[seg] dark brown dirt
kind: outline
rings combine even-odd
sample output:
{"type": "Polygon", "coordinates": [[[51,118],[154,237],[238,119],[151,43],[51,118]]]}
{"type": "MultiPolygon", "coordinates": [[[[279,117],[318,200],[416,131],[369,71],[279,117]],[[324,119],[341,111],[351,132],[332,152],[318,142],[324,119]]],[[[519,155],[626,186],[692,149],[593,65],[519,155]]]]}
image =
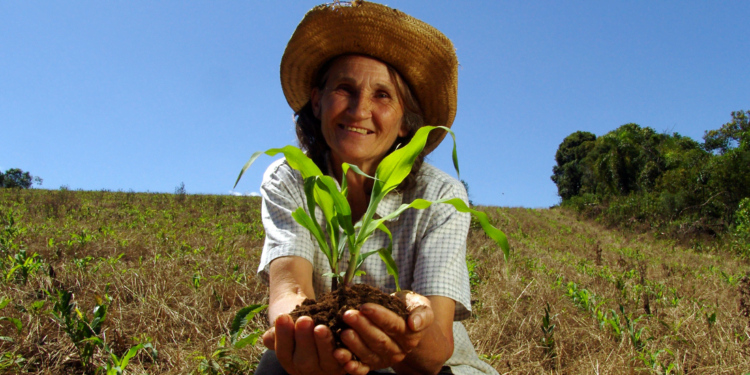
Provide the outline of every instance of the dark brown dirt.
{"type": "Polygon", "coordinates": [[[335,292],[322,294],[318,300],[306,299],[302,304],[297,306],[290,314],[294,320],[302,316],[311,316],[316,326],[321,324],[329,327],[333,333],[337,347],[344,347],[340,339],[341,332],[350,327],[343,321],[343,314],[348,310],[357,310],[363,303],[374,303],[384,306],[406,320],[409,314],[405,304],[402,300],[387,294],[374,287],[363,284],[357,284],[350,287],[339,287],[335,292]]]}

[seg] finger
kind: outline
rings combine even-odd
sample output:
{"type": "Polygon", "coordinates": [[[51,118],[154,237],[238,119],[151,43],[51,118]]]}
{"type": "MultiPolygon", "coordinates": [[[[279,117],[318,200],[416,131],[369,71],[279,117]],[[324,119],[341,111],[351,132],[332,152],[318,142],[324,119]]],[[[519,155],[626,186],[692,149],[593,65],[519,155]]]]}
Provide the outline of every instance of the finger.
{"type": "Polygon", "coordinates": [[[275,327],[272,327],[266,331],[262,336],[262,339],[264,346],[271,350],[275,350],[275,327]]]}
{"type": "Polygon", "coordinates": [[[343,364],[334,356],[335,342],[332,334],[329,328],[323,325],[319,325],[314,328],[313,332],[317,349],[319,364],[321,369],[330,374],[340,372],[343,364]]]}
{"type": "Polygon", "coordinates": [[[361,313],[367,318],[366,320],[372,323],[389,336],[403,335],[406,331],[406,323],[403,318],[381,305],[371,303],[367,303],[360,306],[359,311],[361,313]]]}
{"type": "Polygon", "coordinates": [[[408,319],[408,325],[409,329],[413,332],[419,332],[427,328],[433,323],[434,319],[434,313],[432,309],[428,306],[421,305],[416,307],[411,310],[408,319]]]}
{"type": "Polygon", "coordinates": [[[370,366],[364,363],[357,361],[350,361],[343,367],[347,374],[356,375],[367,375],[370,370],[370,366]]]}
{"type": "Polygon", "coordinates": [[[292,365],[295,344],[294,335],[294,323],[289,315],[285,314],[280,314],[275,321],[275,349],[277,358],[285,369],[290,369],[292,365]]]}
{"type": "MultiPolygon", "coordinates": [[[[386,362],[401,361],[405,356],[405,352],[411,351],[411,348],[404,348],[400,346],[394,338],[403,336],[405,329],[405,323],[403,319],[394,313],[380,306],[372,304],[366,304],[360,308],[367,311],[379,321],[373,322],[359,311],[352,310],[348,311],[344,314],[344,320],[351,328],[355,330],[361,341],[382,360],[387,358],[386,362]]],[[[367,363],[372,364],[366,360],[362,360],[367,363]]]]}
{"type": "Polygon", "coordinates": [[[301,370],[306,373],[319,369],[318,355],[314,335],[313,336],[314,323],[310,317],[303,316],[298,318],[295,324],[294,336],[295,340],[294,363],[296,368],[301,370]]]}
{"type": "Polygon", "coordinates": [[[384,362],[379,354],[370,349],[368,346],[353,329],[347,329],[341,333],[341,340],[358,360],[363,363],[379,368],[378,365],[384,362]]]}
{"type": "Polygon", "coordinates": [[[344,366],[345,364],[353,359],[353,357],[352,353],[348,350],[344,348],[336,348],[333,354],[334,356],[341,366],[344,366]]]}
{"type": "Polygon", "coordinates": [[[426,297],[414,292],[408,291],[401,291],[393,294],[398,298],[403,300],[406,305],[409,312],[408,325],[409,329],[414,332],[418,332],[424,330],[432,324],[434,320],[434,314],[432,310],[430,300],[426,297]]]}
{"type": "MultiPolygon", "coordinates": [[[[409,297],[412,302],[410,306],[412,309],[405,322],[401,316],[397,315],[388,309],[380,305],[374,304],[363,304],[360,309],[364,316],[375,324],[393,340],[403,352],[408,353],[420,342],[424,330],[434,322],[434,313],[429,305],[429,300],[417,294],[412,292],[413,295],[421,298],[416,298],[409,297]],[[427,304],[423,303],[427,300],[427,304]]],[[[368,338],[362,338],[369,343],[368,338]]],[[[361,335],[365,335],[358,331],[361,335]]]]}

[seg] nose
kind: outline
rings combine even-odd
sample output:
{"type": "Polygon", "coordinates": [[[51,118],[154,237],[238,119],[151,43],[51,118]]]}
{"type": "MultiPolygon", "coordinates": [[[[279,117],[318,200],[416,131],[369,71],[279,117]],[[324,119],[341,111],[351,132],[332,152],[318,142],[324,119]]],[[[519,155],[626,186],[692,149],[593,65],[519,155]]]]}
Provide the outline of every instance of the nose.
{"type": "Polygon", "coordinates": [[[358,121],[366,119],[371,116],[372,106],[372,100],[368,96],[361,92],[356,95],[352,95],[349,100],[349,105],[348,112],[352,117],[353,119],[358,121]]]}

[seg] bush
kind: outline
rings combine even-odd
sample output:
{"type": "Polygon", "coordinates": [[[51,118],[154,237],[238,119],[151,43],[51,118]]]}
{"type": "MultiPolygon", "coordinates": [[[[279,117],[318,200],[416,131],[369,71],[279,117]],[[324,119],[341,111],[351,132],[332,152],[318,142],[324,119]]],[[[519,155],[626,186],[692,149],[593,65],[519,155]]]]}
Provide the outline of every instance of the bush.
{"type": "Polygon", "coordinates": [[[745,197],[740,203],[738,209],[735,213],[735,219],[736,217],[735,225],[732,232],[734,238],[733,243],[736,252],[741,256],[746,257],[750,257],[750,197],[745,197]]]}

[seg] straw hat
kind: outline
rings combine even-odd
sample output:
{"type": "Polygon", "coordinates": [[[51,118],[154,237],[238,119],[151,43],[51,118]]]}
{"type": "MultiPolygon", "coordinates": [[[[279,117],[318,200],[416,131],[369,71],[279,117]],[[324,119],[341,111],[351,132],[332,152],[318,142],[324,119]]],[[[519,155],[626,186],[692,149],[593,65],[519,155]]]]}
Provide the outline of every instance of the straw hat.
{"type": "MultiPolygon", "coordinates": [[[[450,40],[437,29],[400,11],[379,4],[361,1],[319,5],[308,12],[298,26],[288,43],[281,61],[280,71],[282,88],[290,107],[297,113],[309,100],[314,78],[319,68],[329,60],[339,55],[352,53],[372,56],[393,66],[407,83],[418,100],[424,114],[425,125],[451,126],[456,115],[458,63],[454,48],[450,40]]],[[[433,131],[424,150],[428,153],[434,149],[447,134],[443,131],[433,131]]]]}

